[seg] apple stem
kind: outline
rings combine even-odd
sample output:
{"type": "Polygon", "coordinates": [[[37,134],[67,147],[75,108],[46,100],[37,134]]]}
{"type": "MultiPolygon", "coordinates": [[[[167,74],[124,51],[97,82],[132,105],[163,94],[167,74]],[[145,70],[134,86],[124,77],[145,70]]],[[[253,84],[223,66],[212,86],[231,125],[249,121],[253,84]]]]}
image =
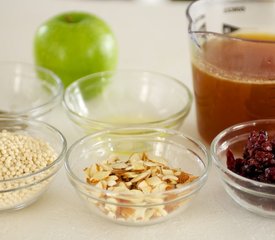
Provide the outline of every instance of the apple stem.
{"type": "Polygon", "coordinates": [[[74,23],[73,17],[70,15],[66,15],[65,18],[65,20],[69,23],[74,23]]]}

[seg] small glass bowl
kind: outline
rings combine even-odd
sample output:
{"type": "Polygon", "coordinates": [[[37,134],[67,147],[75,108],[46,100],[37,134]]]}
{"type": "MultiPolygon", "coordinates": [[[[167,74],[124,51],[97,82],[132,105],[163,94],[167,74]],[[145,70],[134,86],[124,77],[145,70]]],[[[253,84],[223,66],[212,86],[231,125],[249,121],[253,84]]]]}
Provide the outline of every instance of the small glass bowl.
{"type": "Polygon", "coordinates": [[[95,131],[118,127],[126,127],[145,126],[167,128],[176,128],[180,127],[183,121],[188,114],[192,103],[192,96],[190,90],[182,83],[178,80],[168,76],[158,73],[135,70],[117,70],[97,73],[86,76],[76,81],[67,88],[65,92],[63,102],[67,113],[70,119],[86,133],[91,133],[95,131]]]}
{"type": "Polygon", "coordinates": [[[243,177],[235,173],[227,168],[227,159],[226,154],[228,149],[230,148],[236,158],[241,157],[250,132],[254,130],[266,130],[271,137],[275,135],[275,119],[265,119],[263,120],[258,120],[241,123],[228,128],[223,131],[212,141],[211,148],[211,156],[219,172],[224,188],[231,198],[241,206],[250,211],[263,216],[270,217],[275,217],[275,184],[269,184],[260,182],[243,177]]]}
{"type": "MultiPolygon", "coordinates": [[[[7,118],[0,118],[0,131],[5,130],[14,133],[33,137],[37,139],[40,139],[48,143],[52,147],[56,154],[56,159],[50,164],[36,172],[18,177],[5,180],[0,180],[0,212],[2,211],[15,210],[23,208],[35,202],[47,189],[53,178],[62,165],[63,160],[66,152],[66,141],[63,135],[55,128],[47,124],[40,121],[34,120],[7,118]]],[[[2,170],[4,165],[0,164],[2,170]]],[[[0,154],[2,157],[2,151],[0,154]]]]}
{"type": "Polygon", "coordinates": [[[10,117],[17,118],[21,117],[28,118],[38,118],[43,116],[51,110],[58,104],[60,103],[63,93],[63,85],[61,81],[54,73],[47,69],[30,64],[17,62],[0,62],[0,77],[1,81],[0,96],[0,117],[10,117]]]}
{"type": "Polygon", "coordinates": [[[148,128],[139,128],[123,128],[100,131],[82,138],[71,146],[66,155],[65,166],[69,180],[77,192],[84,201],[92,213],[96,214],[116,223],[128,225],[148,225],[164,221],[186,209],[206,182],[210,163],[206,149],[201,143],[183,135],[177,131],[170,129],[148,128]],[[160,192],[137,195],[134,193],[118,192],[102,189],[87,183],[84,169],[95,163],[99,163],[105,160],[113,154],[117,155],[122,158],[127,158],[134,153],[145,153],[158,158],[162,158],[167,160],[170,167],[179,168],[183,171],[198,176],[195,180],[185,184],[180,188],[160,192]],[[120,212],[125,211],[130,214],[125,216],[120,212]],[[134,131],[136,134],[130,134],[134,131]]]}

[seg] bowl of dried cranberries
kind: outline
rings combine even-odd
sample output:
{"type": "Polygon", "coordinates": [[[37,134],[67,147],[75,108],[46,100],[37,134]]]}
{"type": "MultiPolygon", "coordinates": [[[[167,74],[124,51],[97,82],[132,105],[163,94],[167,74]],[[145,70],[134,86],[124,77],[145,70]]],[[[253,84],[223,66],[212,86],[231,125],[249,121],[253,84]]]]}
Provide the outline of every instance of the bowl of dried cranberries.
{"type": "Polygon", "coordinates": [[[254,213],[268,217],[275,217],[275,119],[266,119],[240,123],[228,128],[217,135],[211,144],[211,155],[214,163],[219,171],[223,185],[227,193],[241,206],[254,213]]]}

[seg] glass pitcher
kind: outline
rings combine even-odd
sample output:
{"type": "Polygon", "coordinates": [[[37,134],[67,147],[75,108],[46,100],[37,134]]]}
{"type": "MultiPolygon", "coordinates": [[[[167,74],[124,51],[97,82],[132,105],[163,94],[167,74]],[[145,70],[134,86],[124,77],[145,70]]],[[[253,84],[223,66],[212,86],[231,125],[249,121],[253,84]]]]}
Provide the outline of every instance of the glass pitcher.
{"type": "Polygon", "coordinates": [[[254,119],[275,118],[275,1],[271,0],[200,0],[190,4],[187,10],[187,16],[189,20],[189,31],[191,50],[191,58],[198,130],[203,139],[209,143],[220,131],[234,124],[254,119]]]}

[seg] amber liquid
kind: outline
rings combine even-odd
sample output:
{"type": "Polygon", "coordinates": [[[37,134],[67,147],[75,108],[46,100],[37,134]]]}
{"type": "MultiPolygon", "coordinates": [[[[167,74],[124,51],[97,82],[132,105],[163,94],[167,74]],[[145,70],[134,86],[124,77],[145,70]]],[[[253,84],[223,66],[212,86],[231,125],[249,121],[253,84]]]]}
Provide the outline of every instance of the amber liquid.
{"type": "Polygon", "coordinates": [[[203,55],[198,59],[194,59],[192,64],[193,74],[193,80],[196,103],[197,118],[199,131],[202,137],[206,142],[210,143],[217,134],[224,129],[234,124],[255,119],[271,118],[275,118],[275,35],[252,33],[239,33],[234,35],[234,37],[253,40],[254,41],[244,41],[240,39],[231,40],[233,38],[213,39],[207,42],[203,46],[203,55]]]}

